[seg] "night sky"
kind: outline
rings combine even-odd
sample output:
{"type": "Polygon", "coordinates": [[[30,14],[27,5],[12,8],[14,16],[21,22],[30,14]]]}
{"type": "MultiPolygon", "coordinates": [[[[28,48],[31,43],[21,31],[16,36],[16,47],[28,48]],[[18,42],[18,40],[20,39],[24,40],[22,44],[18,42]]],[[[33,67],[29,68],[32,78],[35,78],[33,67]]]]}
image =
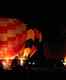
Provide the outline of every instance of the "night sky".
{"type": "Polygon", "coordinates": [[[55,18],[55,17],[52,18],[52,17],[51,18],[52,20],[50,20],[50,22],[49,22],[49,33],[48,36],[50,37],[48,38],[49,46],[52,55],[53,54],[53,55],[56,54],[57,56],[63,57],[64,54],[64,27],[65,27],[64,23],[61,20],[63,20],[63,19],[60,19],[61,18],[60,16],[59,18],[57,17],[55,18]],[[54,53],[54,54],[53,54],[54,53]]]}

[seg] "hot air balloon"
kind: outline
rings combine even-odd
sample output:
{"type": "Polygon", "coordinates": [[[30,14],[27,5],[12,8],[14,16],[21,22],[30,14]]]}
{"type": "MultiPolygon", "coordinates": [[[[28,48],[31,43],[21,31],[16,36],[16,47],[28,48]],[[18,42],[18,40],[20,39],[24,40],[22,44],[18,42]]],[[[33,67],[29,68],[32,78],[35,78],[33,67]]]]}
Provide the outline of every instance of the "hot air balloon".
{"type": "Polygon", "coordinates": [[[4,69],[10,69],[11,63],[12,65],[12,60],[17,56],[20,61],[20,64],[23,64],[25,62],[23,61],[29,58],[27,58],[29,54],[31,58],[32,54],[33,56],[34,54],[37,50],[36,45],[33,45],[33,42],[31,48],[28,43],[28,46],[26,46],[26,42],[32,40],[34,43],[35,38],[39,39],[39,43],[42,39],[42,36],[40,32],[36,30],[31,29],[27,30],[27,25],[23,22],[15,18],[2,18],[1,16],[0,21],[0,59],[4,69]]]}

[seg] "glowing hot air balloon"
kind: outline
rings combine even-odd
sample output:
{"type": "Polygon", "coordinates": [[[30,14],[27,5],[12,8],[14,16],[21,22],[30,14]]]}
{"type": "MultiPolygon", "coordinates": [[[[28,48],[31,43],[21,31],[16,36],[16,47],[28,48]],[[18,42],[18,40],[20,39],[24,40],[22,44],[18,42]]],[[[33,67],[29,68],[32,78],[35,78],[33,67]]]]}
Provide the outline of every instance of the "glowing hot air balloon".
{"type": "Polygon", "coordinates": [[[28,47],[25,47],[26,43],[25,42],[30,39],[32,39],[34,42],[35,38],[37,38],[41,41],[42,40],[42,36],[41,33],[36,30],[35,31],[32,29],[27,30],[27,25],[26,25],[21,21],[17,19],[11,18],[0,18],[0,59],[4,69],[9,69],[10,65],[11,67],[12,61],[17,55],[19,60],[20,60],[20,64],[23,64],[25,62],[23,61],[29,58],[27,58],[30,54],[30,58],[33,54],[34,56],[34,54],[37,50],[36,46],[34,45],[32,45],[32,48],[28,47]]]}

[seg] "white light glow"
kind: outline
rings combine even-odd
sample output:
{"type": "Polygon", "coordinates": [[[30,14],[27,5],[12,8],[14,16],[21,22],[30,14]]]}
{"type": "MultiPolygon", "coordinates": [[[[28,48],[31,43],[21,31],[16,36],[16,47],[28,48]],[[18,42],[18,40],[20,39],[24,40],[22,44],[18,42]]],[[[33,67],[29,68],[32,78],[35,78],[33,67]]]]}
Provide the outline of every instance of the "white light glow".
{"type": "Polygon", "coordinates": [[[11,69],[11,62],[8,60],[4,61],[2,61],[3,68],[9,70],[11,69]]]}
{"type": "Polygon", "coordinates": [[[23,66],[24,62],[23,60],[20,60],[20,65],[23,66]]]}
{"type": "Polygon", "coordinates": [[[35,63],[36,62],[31,63],[34,65],[35,63]]]}
{"type": "Polygon", "coordinates": [[[64,65],[66,65],[66,62],[63,62],[64,65]]]}

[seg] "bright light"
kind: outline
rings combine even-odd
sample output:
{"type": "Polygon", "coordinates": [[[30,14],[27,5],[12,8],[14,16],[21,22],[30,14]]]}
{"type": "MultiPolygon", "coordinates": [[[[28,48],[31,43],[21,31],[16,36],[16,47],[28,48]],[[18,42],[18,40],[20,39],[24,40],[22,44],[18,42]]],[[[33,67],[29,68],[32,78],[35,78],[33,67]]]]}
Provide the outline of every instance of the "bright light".
{"type": "Polygon", "coordinates": [[[3,68],[9,70],[11,69],[11,60],[7,59],[3,61],[2,62],[3,68]]]}
{"type": "Polygon", "coordinates": [[[64,62],[66,62],[66,57],[64,57],[64,62]]]}
{"type": "Polygon", "coordinates": [[[23,59],[20,59],[20,64],[22,67],[24,63],[23,59]]]}
{"type": "Polygon", "coordinates": [[[63,63],[66,67],[66,57],[64,57],[64,61],[63,63]]]}
{"type": "Polygon", "coordinates": [[[35,63],[36,62],[31,63],[34,65],[35,63]]]}
{"type": "Polygon", "coordinates": [[[22,56],[26,57],[30,56],[28,55],[31,54],[31,49],[29,48],[25,48],[24,51],[24,55],[22,56]]]}
{"type": "Polygon", "coordinates": [[[66,62],[63,62],[64,65],[66,65],[66,62]]]}

